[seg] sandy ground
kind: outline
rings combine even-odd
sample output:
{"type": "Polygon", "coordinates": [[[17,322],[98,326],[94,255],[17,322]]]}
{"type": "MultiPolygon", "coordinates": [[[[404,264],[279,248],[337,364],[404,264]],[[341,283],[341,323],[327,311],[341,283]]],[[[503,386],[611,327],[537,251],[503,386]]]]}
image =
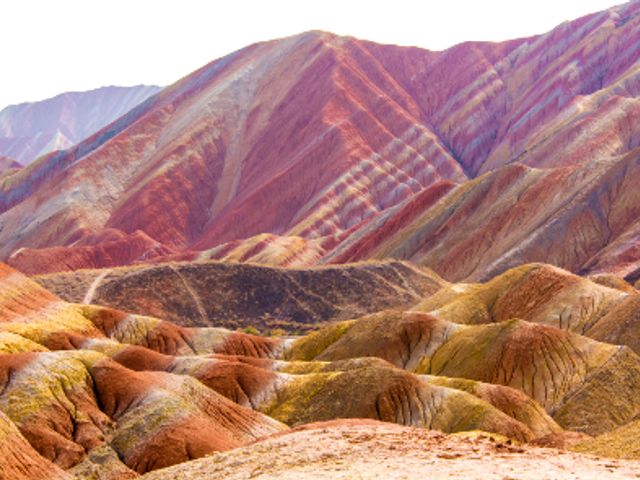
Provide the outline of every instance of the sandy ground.
{"type": "Polygon", "coordinates": [[[640,462],[603,459],[550,449],[510,445],[485,435],[481,437],[465,437],[371,421],[347,421],[343,420],[316,424],[271,437],[246,447],[210,456],[145,475],[143,480],[155,480],[272,479],[292,480],[309,479],[391,479],[454,479],[539,480],[640,478],[640,462]]]}

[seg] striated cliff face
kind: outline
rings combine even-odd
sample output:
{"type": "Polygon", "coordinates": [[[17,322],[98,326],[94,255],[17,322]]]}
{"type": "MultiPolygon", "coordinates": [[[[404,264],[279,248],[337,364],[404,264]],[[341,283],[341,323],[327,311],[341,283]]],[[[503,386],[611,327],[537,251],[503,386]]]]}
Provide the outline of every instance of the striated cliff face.
{"type": "Polygon", "coordinates": [[[628,274],[638,268],[639,200],[633,186],[638,173],[640,108],[640,3],[630,3],[562,25],[543,35],[500,43],[464,43],[442,52],[383,45],[317,31],[251,46],[209,64],[161,92],[76,147],[41,160],[0,183],[0,258],[27,272],[122,265],[154,259],[212,258],[291,266],[393,256],[426,264],[449,280],[481,279],[527,261],[548,261],[576,272],[628,274]]]}
{"type": "Polygon", "coordinates": [[[66,149],[83,140],[121,116],[150,96],[158,92],[161,87],[140,85],[133,87],[104,87],[85,92],[72,92],[64,93],[52,98],[40,101],[8,106],[0,111],[0,153],[16,159],[23,165],[27,165],[40,156],[53,151],[66,149]]]}
{"type": "MultiPolygon", "coordinates": [[[[520,164],[505,166],[464,184],[453,191],[433,208],[423,212],[404,228],[384,238],[367,250],[364,237],[353,242],[347,241],[333,261],[355,260],[360,257],[397,257],[428,265],[449,280],[483,280],[512,267],[531,261],[552,263],[579,273],[614,273],[623,277],[638,268],[639,262],[637,242],[640,222],[640,197],[636,186],[640,178],[640,148],[626,154],[604,161],[551,169],[533,169],[520,164]]],[[[380,235],[380,231],[369,231],[369,235],[380,235]]]]}

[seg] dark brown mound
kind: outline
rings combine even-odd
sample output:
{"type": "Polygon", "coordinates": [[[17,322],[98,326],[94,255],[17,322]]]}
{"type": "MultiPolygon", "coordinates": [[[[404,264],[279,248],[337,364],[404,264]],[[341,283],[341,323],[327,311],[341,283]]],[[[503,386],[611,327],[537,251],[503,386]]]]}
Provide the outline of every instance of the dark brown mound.
{"type": "Polygon", "coordinates": [[[227,264],[215,262],[149,265],[102,271],[98,270],[56,274],[36,277],[37,281],[66,300],[77,303],[82,301],[94,281],[98,280],[91,302],[131,312],[162,318],[186,326],[221,326],[233,329],[250,325],[265,331],[276,328],[292,331],[306,331],[324,322],[352,318],[387,308],[406,308],[438,290],[445,283],[436,275],[401,262],[380,262],[307,269],[283,269],[244,264],[227,264]],[[106,272],[105,278],[97,278],[106,272]]]}

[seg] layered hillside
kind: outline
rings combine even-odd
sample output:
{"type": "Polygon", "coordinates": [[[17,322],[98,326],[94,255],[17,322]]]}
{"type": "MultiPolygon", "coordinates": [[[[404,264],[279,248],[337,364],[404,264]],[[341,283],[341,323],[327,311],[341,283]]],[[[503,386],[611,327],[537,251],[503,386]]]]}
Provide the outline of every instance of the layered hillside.
{"type": "Polygon", "coordinates": [[[0,111],[0,155],[6,155],[17,160],[23,165],[27,165],[42,155],[57,150],[64,150],[80,142],[121,116],[160,90],[160,87],[139,85],[134,87],[104,87],[85,92],[69,92],[41,101],[8,106],[0,111]]]}
{"type": "Polygon", "coordinates": [[[594,434],[605,432],[630,421],[640,413],[640,357],[629,349],[601,343],[551,327],[541,326],[518,320],[513,320],[485,326],[465,326],[444,321],[426,314],[392,312],[388,311],[336,326],[328,327],[297,341],[287,353],[292,359],[333,361],[372,356],[382,358],[399,367],[418,373],[475,380],[519,389],[540,403],[563,428],[594,434]]]}
{"type": "Polygon", "coordinates": [[[388,257],[409,259],[416,263],[428,265],[449,280],[486,280],[507,269],[532,261],[551,263],[582,274],[608,272],[623,276],[628,275],[638,267],[636,232],[640,203],[636,186],[640,178],[640,148],[624,155],[603,161],[550,169],[535,169],[519,164],[499,168],[459,187],[433,208],[423,212],[400,230],[372,244],[368,236],[380,236],[381,224],[374,227],[360,239],[346,242],[330,261],[349,261],[364,257],[383,258],[388,257]]]}
{"type": "Polygon", "coordinates": [[[509,270],[484,284],[455,284],[444,288],[435,295],[424,300],[413,308],[429,313],[441,319],[466,324],[482,324],[500,322],[516,318],[543,325],[552,326],[608,343],[627,346],[640,355],[639,317],[640,293],[620,279],[608,279],[619,288],[613,288],[545,264],[528,264],[509,270]]]}
{"type": "Polygon", "coordinates": [[[512,400],[499,408],[480,396],[431,383],[380,360],[333,364],[276,362],[267,359],[286,348],[286,342],[210,328],[187,329],[150,317],[142,317],[100,307],[66,304],[18,272],[2,266],[0,281],[0,352],[0,410],[7,418],[7,435],[15,437],[16,446],[28,441],[32,448],[6,450],[6,466],[37,475],[44,470],[65,479],[60,467],[80,476],[92,472],[124,478],[238,446],[285,428],[283,424],[258,412],[263,411],[292,424],[310,420],[368,416],[423,427],[431,426],[447,431],[483,429],[527,441],[562,430],[534,403],[512,400]],[[418,416],[409,415],[394,399],[401,390],[422,411],[418,416]],[[344,400],[328,410],[319,395],[337,395],[344,400]],[[376,390],[369,390],[367,377],[385,379],[376,390]],[[362,394],[354,395],[353,388],[361,388],[362,394]],[[522,414],[520,420],[513,415],[516,410],[522,414]],[[316,408],[308,410],[309,401],[316,408]]]}
{"type": "Polygon", "coordinates": [[[0,183],[0,258],[29,273],[117,266],[157,259],[221,259],[284,266],[334,263],[391,256],[427,265],[448,280],[485,279],[523,262],[546,261],[576,272],[613,273],[631,278],[638,269],[639,203],[637,189],[640,153],[639,114],[640,3],[634,2],[564,24],[543,35],[500,43],[464,43],[442,52],[384,45],[318,32],[253,45],[228,55],[187,76],[76,147],[47,157],[0,183]]]}
{"type": "Polygon", "coordinates": [[[64,471],[38,454],[23,436],[15,425],[5,414],[0,411],[0,464],[2,467],[0,473],[0,479],[5,480],[31,480],[35,478],[45,478],[55,480],[71,480],[72,476],[66,475],[64,471]]]}
{"type": "MultiPolygon", "coordinates": [[[[499,445],[470,439],[476,449],[528,454],[539,450],[511,445],[528,443],[555,447],[597,450],[607,435],[626,443],[640,413],[640,357],[629,348],[601,342],[579,335],[569,321],[558,328],[542,321],[561,304],[578,326],[621,310],[638,293],[611,288],[546,265],[528,265],[504,274],[484,285],[448,284],[434,274],[401,262],[371,263],[310,269],[279,269],[239,264],[203,262],[51,275],[38,279],[71,297],[124,299],[126,291],[167,313],[178,316],[183,326],[160,318],[98,305],[66,302],[24,275],[0,263],[0,413],[6,417],[6,438],[24,447],[6,449],[3,460],[11,469],[62,478],[124,479],[175,465],[167,476],[202,468],[207,475],[221,470],[222,463],[184,463],[220,451],[268,447],[289,428],[338,419],[369,419],[387,424],[343,421],[322,426],[325,435],[343,435],[343,427],[365,425],[367,442],[376,437],[378,429],[401,432],[388,424],[421,428],[424,433],[415,433],[452,452],[452,458],[467,457],[465,442],[426,430],[455,434],[482,431],[501,439],[499,445]],[[264,337],[220,328],[221,317],[244,314],[244,326],[276,314],[273,301],[284,308],[286,298],[296,298],[300,325],[325,327],[300,337],[264,337]],[[176,297],[202,298],[200,305],[207,317],[190,319],[201,327],[189,326],[191,303],[177,308],[176,297]],[[445,319],[455,305],[462,314],[469,301],[486,316],[459,316],[460,324],[445,319]],[[228,314],[217,310],[215,301],[229,306],[228,314]],[[576,314],[584,304],[592,305],[582,318],[576,314]],[[440,307],[426,314],[430,302],[440,307]],[[397,310],[385,310],[391,302],[397,310]]],[[[557,451],[545,451],[543,458],[558,456],[557,451]]],[[[619,323],[631,326],[635,316],[619,323]]],[[[410,430],[402,430],[404,445],[410,430]]]]}

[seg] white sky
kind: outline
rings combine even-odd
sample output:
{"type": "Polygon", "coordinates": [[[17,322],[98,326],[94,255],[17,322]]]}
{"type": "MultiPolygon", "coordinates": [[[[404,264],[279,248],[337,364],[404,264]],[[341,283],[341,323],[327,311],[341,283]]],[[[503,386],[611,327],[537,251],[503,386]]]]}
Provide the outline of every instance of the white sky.
{"type": "Polygon", "coordinates": [[[384,43],[411,45],[440,50],[465,40],[503,40],[545,32],[562,22],[624,2],[620,0],[372,0],[365,1],[349,0],[222,0],[0,0],[0,109],[9,104],[43,99],[65,91],[90,89],[106,85],[169,84],[212,60],[256,41],[272,39],[314,29],[319,29],[384,43]]]}

